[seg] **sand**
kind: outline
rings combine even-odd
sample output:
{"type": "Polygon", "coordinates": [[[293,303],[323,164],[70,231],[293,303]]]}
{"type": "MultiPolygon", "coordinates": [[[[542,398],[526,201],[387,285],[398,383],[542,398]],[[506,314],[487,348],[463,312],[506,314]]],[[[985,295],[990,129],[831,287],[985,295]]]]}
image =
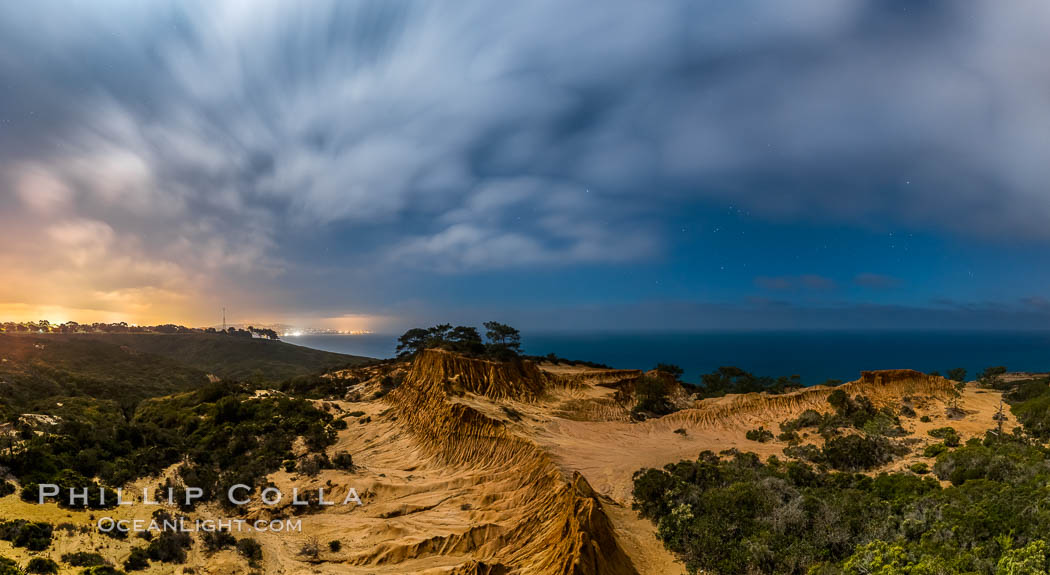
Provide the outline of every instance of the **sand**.
{"type": "MultiPolygon", "coordinates": [[[[348,380],[347,399],[326,402],[336,415],[354,413],[328,453],[351,452],[357,467],[353,472],[326,470],[312,478],[280,471],[269,477],[282,491],[322,487],[338,502],[352,486],[366,502],[364,506],[336,506],[301,516],[302,533],[261,533],[252,535],[263,545],[264,564],[258,572],[269,574],[343,573],[360,574],[453,573],[678,574],[686,571],[656,538],[654,526],[631,510],[632,475],[638,470],[696,457],[702,451],[732,449],[782,456],[786,443],[748,441],[746,431],[760,425],[777,432],[777,424],[813,407],[827,409],[826,397],[832,388],[817,387],[779,396],[752,394],[696,402],[681,412],[645,422],[631,422],[626,407],[615,400],[616,386],[632,381],[642,372],[544,364],[515,369],[432,350],[414,364],[364,368],[331,375],[348,380]],[[405,378],[401,387],[381,398],[372,399],[384,374],[394,371],[405,378]],[[316,555],[302,553],[311,544],[321,549],[316,555]],[[341,542],[340,551],[328,551],[332,539],[341,542]]],[[[1001,395],[968,383],[957,402],[966,415],[949,421],[944,410],[952,395],[951,381],[899,370],[845,384],[849,394],[863,393],[881,405],[898,406],[907,396],[919,415],[903,421],[919,442],[912,454],[890,465],[895,470],[921,460],[922,445],[938,441],[926,436],[927,430],[951,424],[965,440],[992,428],[1001,395]]],[[[197,542],[186,566],[155,564],[145,573],[182,573],[190,566],[197,574],[251,573],[244,559],[231,550],[207,556],[197,542]]],[[[55,558],[74,549],[97,550],[118,566],[140,540],[119,541],[89,533],[59,536],[55,546],[41,555],[55,558]]],[[[0,515],[90,525],[90,514],[26,504],[11,496],[0,499],[0,515]]],[[[0,541],[0,554],[25,562],[29,555],[0,541]]],[[[250,518],[269,518],[275,511],[256,503],[247,510],[250,518]]],[[[147,517],[154,509],[137,505],[115,513],[147,517]]],[[[214,506],[194,512],[193,517],[226,516],[214,506]]],[[[153,477],[138,484],[156,485],[153,477]]]]}

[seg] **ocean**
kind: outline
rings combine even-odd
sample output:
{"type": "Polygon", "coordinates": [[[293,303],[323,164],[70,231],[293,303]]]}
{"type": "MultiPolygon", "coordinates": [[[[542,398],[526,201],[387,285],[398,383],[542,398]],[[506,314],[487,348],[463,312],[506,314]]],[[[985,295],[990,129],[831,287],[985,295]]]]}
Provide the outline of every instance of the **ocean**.
{"type": "MultiPolygon", "coordinates": [[[[592,361],[618,368],[650,369],[658,363],[674,363],[684,368],[684,381],[698,382],[701,375],[722,366],[736,366],[758,375],[777,377],[799,375],[806,385],[822,383],[828,379],[853,380],[864,370],[905,368],[928,372],[964,367],[971,378],[988,366],[1004,365],[1012,371],[1050,371],[1050,332],[973,332],[808,331],[799,332],[611,333],[527,333],[522,336],[523,351],[533,356],[554,353],[563,358],[592,361]]],[[[286,342],[329,351],[380,358],[393,357],[397,335],[352,335],[314,335],[285,338],[286,342]]]]}

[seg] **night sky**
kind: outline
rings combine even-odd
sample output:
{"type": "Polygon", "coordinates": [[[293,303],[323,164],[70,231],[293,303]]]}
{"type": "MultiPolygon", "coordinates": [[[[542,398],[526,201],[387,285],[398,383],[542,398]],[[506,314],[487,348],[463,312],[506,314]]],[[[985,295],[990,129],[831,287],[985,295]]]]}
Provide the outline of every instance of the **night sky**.
{"type": "Polygon", "coordinates": [[[595,329],[1046,328],[1050,320],[1050,3],[1036,0],[1009,2],[720,1],[338,2],[94,2],[0,3],[0,318],[214,325],[224,305],[233,321],[274,321],[310,326],[392,331],[423,322],[505,320],[525,329],[595,329]]]}

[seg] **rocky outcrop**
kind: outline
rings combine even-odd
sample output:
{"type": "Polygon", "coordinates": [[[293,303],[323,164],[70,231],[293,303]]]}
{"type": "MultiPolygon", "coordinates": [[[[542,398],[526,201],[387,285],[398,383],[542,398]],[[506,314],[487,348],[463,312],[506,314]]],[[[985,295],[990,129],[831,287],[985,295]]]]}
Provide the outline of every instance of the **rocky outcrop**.
{"type": "Polygon", "coordinates": [[[828,411],[827,396],[838,388],[851,396],[865,395],[877,405],[898,405],[902,397],[908,396],[947,399],[954,391],[954,383],[940,376],[933,376],[912,370],[863,371],[860,379],[836,387],[815,386],[784,394],[752,393],[702,400],[692,409],[686,409],[664,417],[661,421],[671,425],[686,423],[700,427],[748,426],[755,422],[781,421],[796,416],[807,409],[828,411]]]}
{"type": "Polygon", "coordinates": [[[566,373],[546,372],[555,384],[571,387],[590,385],[614,388],[634,382],[644,374],[641,370],[601,369],[589,369],[573,373],[566,373]]]}
{"type": "Polygon", "coordinates": [[[486,475],[491,483],[502,487],[484,504],[500,516],[499,526],[477,527],[468,532],[415,543],[427,549],[379,548],[355,561],[364,563],[393,559],[398,553],[418,557],[422,551],[453,551],[458,554],[469,553],[473,562],[458,567],[453,573],[500,573],[568,575],[636,575],[636,570],[618,544],[599,497],[579,473],[568,480],[545,451],[529,440],[512,432],[502,423],[455,399],[455,390],[462,389],[491,397],[533,398],[542,393],[545,377],[528,362],[503,364],[429,350],[418,357],[404,384],[386,396],[400,427],[413,434],[426,455],[442,465],[463,466],[486,475]]]}
{"type": "Polygon", "coordinates": [[[416,385],[444,385],[449,393],[468,392],[494,399],[511,399],[529,401],[541,396],[550,378],[530,361],[520,360],[498,362],[466,357],[455,353],[430,348],[422,352],[413,364],[408,379],[416,385]]]}

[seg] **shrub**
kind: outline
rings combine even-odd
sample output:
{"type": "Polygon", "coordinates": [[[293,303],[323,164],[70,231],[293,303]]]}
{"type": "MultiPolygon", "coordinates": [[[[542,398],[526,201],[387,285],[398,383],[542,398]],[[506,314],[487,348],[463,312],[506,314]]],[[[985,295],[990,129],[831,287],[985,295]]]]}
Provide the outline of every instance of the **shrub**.
{"type": "Polygon", "coordinates": [[[18,566],[17,562],[5,557],[0,557],[0,575],[23,575],[23,571],[18,566]]]}
{"type": "Polygon", "coordinates": [[[328,542],[328,547],[330,551],[334,553],[340,551],[342,546],[340,540],[332,540],[328,542]]]}
{"type": "Polygon", "coordinates": [[[657,415],[663,415],[673,412],[674,408],[670,401],[670,388],[673,384],[658,377],[642,376],[635,384],[634,392],[636,403],[633,411],[637,413],[649,413],[657,415]]]}
{"type": "Polygon", "coordinates": [[[147,550],[143,548],[137,547],[132,549],[129,556],[124,562],[123,566],[126,571],[134,571],[147,569],[149,565],[149,556],[147,550]]]}
{"type": "Polygon", "coordinates": [[[755,441],[762,443],[768,442],[774,438],[774,436],[772,432],[760,426],[758,429],[754,429],[746,431],[746,437],[748,440],[755,441]]]}
{"type": "Polygon", "coordinates": [[[25,569],[26,573],[45,574],[57,574],[60,566],[54,561],[50,559],[41,557],[33,557],[28,563],[25,569]]]}
{"type": "Polygon", "coordinates": [[[943,440],[944,445],[948,447],[956,447],[960,445],[960,438],[956,431],[953,427],[948,426],[930,430],[928,431],[928,435],[934,438],[943,440]]]}
{"type": "Polygon", "coordinates": [[[1043,394],[1011,406],[1011,411],[1027,432],[1040,439],[1045,440],[1050,438],[1050,393],[1044,390],[1043,394]]]}
{"type": "Polygon", "coordinates": [[[62,555],[61,560],[69,565],[77,567],[86,567],[103,565],[107,562],[99,553],[78,551],[73,553],[62,555]]]}
{"type": "Polygon", "coordinates": [[[924,423],[928,423],[932,421],[932,420],[929,415],[925,415],[921,417],[920,416],[920,421],[924,423]]]}
{"type": "Polygon", "coordinates": [[[1050,565],[1050,548],[1044,540],[1039,539],[1029,543],[1024,548],[1008,550],[1000,559],[996,567],[996,575],[1037,575],[1045,573],[1050,565]]]}
{"type": "Polygon", "coordinates": [[[772,457],[763,464],[756,454],[725,452],[720,457],[710,452],[657,469],[643,469],[634,474],[634,506],[642,516],[655,522],[658,538],[685,563],[690,573],[771,573],[801,575],[946,575],[951,574],[1044,575],[1049,562],[1043,511],[1036,502],[1045,500],[1050,473],[1050,451],[1011,436],[993,437],[987,445],[977,440],[940,456],[935,470],[938,478],[950,477],[952,485],[942,488],[936,477],[920,477],[922,466],[913,466],[911,471],[883,473],[874,476],[816,468],[798,461],[781,462],[772,457]]]}
{"type": "Polygon", "coordinates": [[[181,564],[185,562],[186,558],[186,550],[193,544],[189,534],[181,532],[164,531],[152,540],[147,548],[147,552],[149,559],[160,562],[181,564]]]}
{"type": "Polygon", "coordinates": [[[906,450],[894,444],[884,437],[879,436],[875,437],[856,435],[848,435],[829,439],[821,450],[825,461],[833,468],[848,471],[857,471],[871,469],[892,461],[895,456],[903,454],[906,450]]]}
{"type": "Polygon", "coordinates": [[[776,437],[780,441],[790,443],[797,443],[801,441],[801,438],[797,432],[793,431],[786,431],[781,433],[776,437]]]}
{"type": "Polygon", "coordinates": [[[784,449],[784,453],[786,456],[815,463],[823,463],[825,460],[822,450],[815,445],[811,444],[790,446],[784,449]]]}
{"type": "Polygon", "coordinates": [[[31,522],[20,519],[0,523],[0,539],[11,542],[13,547],[23,547],[31,551],[41,551],[48,548],[51,543],[53,528],[51,524],[43,522],[31,522]]]}
{"type": "Polygon", "coordinates": [[[250,565],[255,566],[260,562],[263,556],[261,545],[253,539],[249,538],[242,538],[237,543],[237,552],[247,559],[250,565]]]}
{"type": "Polygon", "coordinates": [[[227,530],[219,530],[215,531],[207,531],[201,534],[202,542],[206,551],[211,552],[215,552],[226,548],[235,546],[237,542],[236,538],[227,530]]]}
{"type": "Polygon", "coordinates": [[[332,458],[331,463],[334,468],[349,471],[354,469],[353,458],[347,451],[340,451],[332,458]]]}
{"type": "Polygon", "coordinates": [[[109,565],[101,565],[86,568],[81,571],[79,575],[126,575],[124,571],[119,570],[109,565]]]}
{"type": "Polygon", "coordinates": [[[949,449],[942,443],[937,443],[926,446],[923,452],[923,457],[935,458],[949,449]]]}
{"type": "Polygon", "coordinates": [[[824,416],[820,413],[812,409],[807,409],[795,419],[782,422],[780,425],[781,430],[786,432],[791,431],[796,431],[803,428],[820,426],[824,420],[824,416]]]}
{"type": "Polygon", "coordinates": [[[909,468],[912,472],[921,475],[929,473],[929,466],[924,462],[917,462],[910,465],[909,468]]]}

